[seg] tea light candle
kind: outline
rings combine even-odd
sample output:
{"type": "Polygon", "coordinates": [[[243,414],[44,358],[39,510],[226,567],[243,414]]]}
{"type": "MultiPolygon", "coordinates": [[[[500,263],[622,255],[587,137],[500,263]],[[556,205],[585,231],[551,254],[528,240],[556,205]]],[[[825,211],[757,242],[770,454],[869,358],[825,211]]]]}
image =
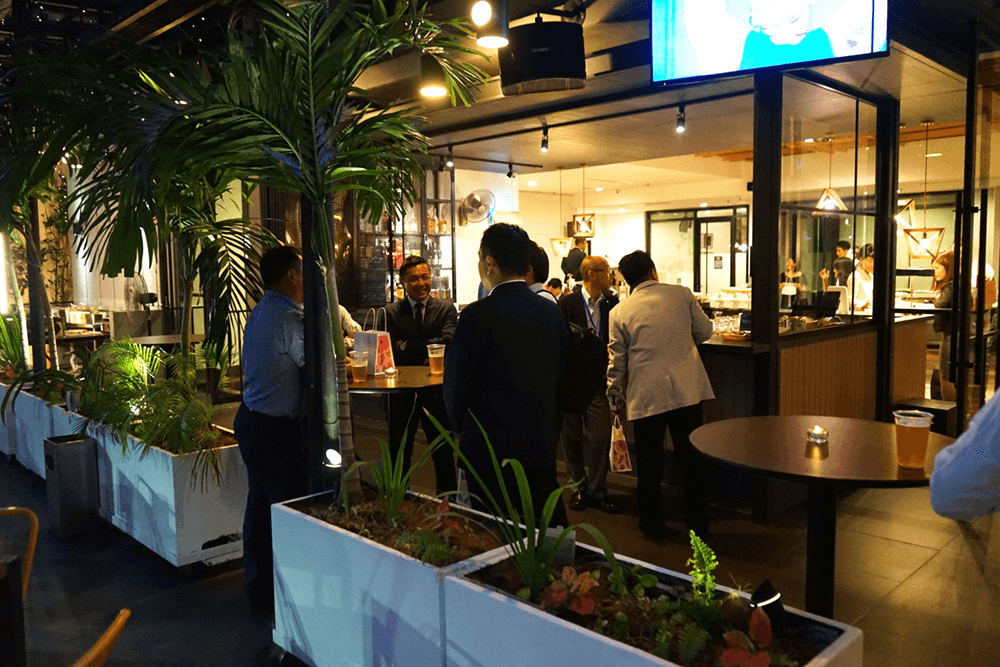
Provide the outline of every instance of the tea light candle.
{"type": "Polygon", "coordinates": [[[807,433],[807,439],[810,443],[823,444],[828,443],[828,430],[818,425],[814,425],[807,433]]]}

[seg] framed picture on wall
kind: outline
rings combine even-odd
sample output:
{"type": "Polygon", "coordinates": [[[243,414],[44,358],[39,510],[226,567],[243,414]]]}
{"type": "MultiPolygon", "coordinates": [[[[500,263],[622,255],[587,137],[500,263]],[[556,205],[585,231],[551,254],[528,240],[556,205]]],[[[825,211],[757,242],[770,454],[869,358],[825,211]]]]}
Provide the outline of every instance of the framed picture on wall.
{"type": "Polygon", "coordinates": [[[593,237],[595,225],[595,213],[587,214],[573,214],[573,236],[578,237],[593,237]]]}

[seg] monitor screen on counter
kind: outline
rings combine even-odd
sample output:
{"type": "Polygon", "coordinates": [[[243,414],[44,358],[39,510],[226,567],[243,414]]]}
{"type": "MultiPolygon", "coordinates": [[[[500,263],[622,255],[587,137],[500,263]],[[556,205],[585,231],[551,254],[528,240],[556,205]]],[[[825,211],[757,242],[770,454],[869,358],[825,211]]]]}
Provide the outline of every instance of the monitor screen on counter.
{"type": "Polygon", "coordinates": [[[651,35],[653,81],[663,83],[686,79],[725,75],[771,67],[799,67],[813,63],[867,56],[887,52],[887,0],[652,0],[651,35]]]}

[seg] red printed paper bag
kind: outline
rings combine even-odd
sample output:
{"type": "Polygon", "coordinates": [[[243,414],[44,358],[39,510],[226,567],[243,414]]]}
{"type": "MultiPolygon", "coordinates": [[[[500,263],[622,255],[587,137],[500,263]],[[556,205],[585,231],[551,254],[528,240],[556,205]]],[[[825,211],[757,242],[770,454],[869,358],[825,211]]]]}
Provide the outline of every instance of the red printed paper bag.
{"type": "Polygon", "coordinates": [[[610,457],[610,469],[614,472],[627,472],[632,470],[629,454],[623,428],[618,415],[615,415],[611,438],[610,457]]]}
{"type": "MultiPolygon", "coordinates": [[[[386,372],[395,373],[395,368],[393,352],[390,337],[387,331],[379,330],[377,326],[378,313],[373,307],[366,316],[364,323],[363,330],[354,333],[354,351],[368,351],[368,371],[370,375],[383,376],[386,372]],[[367,330],[367,324],[369,316],[373,316],[373,330],[367,330]]],[[[385,308],[379,308],[386,322],[387,318],[385,308]]]]}

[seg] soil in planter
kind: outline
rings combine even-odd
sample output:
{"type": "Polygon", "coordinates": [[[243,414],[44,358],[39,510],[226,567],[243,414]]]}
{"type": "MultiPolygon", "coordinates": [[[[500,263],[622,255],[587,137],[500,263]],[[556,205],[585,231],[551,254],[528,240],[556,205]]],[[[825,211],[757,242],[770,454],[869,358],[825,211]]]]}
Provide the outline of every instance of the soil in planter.
{"type": "MultiPolygon", "coordinates": [[[[690,589],[682,579],[672,583],[659,582],[655,587],[646,588],[644,600],[631,593],[621,596],[610,591],[608,585],[611,568],[603,559],[588,555],[572,565],[578,574],[598,572],[599,585],[591,590],[597,600],[592,614],[575,613],[568,602],[545,610],[569,622],[600,633],[649,653],[657,654],[657,627],[659,616],[653,610],[655,601],[664,596],[671,600],[687,600],[691,598],[690,589]]],[[[709,631],[710,639],[694,660],[687,662],[679,659],[678,649],[682,637],[676,635],[672,641],[669,660],[690,667],[716,667],[723,652],[728,647],[722,635],[734,629],[748,634],[751,609],[749,603],[743,598],[723,599],[722,611],[717,615],[705,613],[698,625],[709,631]]],[[[787,613],[791,633],[782,635],[774,628],[773,639],[766,649],[772,656],[783,654],[789,661],[774,661],[776,665],[805,665],[841,634],[839,630],[821,625],[787,613]]],[[[505,560],[468,573],[465,577],[514,596],[523,586],[523,581],[511,560],[505,560]]],[[[553,580],[559,580],[562,575],[561,567],[552,570],[553,580]]],[[[532,600],[533,605],[540,606],[541,600],[532,600]]],[[[628,582],[631,590],[635,580],[628,582]]]]}
{"type": "Polygon", "coordinates": [[[450,565],[502,546],[498,533],[487,526],[462,515],[460,508],[452,508],[444,515],[441,511],[441,501],[432,499],[406,499],[401,506],[402,517],[395,522],[387,520],[383,507],[370,493],[363,501],[351,504],[350,512],[345,514],[340,506],[329,505],[330,496],[307,498],[289,505],[291,508],[394,549],[402,553],[439,567],[450,565]],[[435,545],[430,550],[426,548],[429,540],[435,545]],[[440,548],[441,543],[448,545],[445,549],[440,548]]]}

